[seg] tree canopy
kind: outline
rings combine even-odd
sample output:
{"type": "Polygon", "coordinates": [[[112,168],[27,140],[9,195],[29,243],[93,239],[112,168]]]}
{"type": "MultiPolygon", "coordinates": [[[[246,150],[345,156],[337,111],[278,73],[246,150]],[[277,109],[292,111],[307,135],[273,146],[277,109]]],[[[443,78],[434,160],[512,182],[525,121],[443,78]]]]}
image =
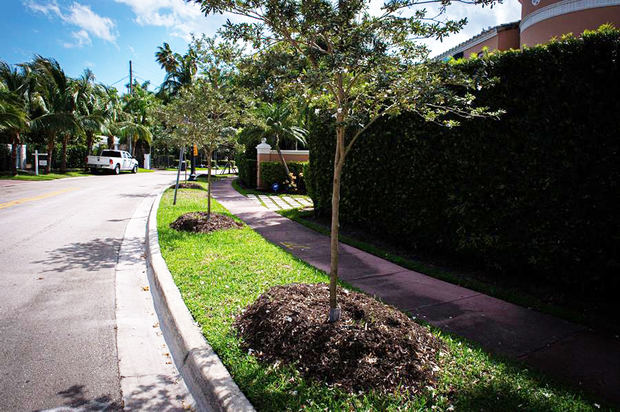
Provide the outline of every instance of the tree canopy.
{"type": "MultiPolygon", "coordinates": [[[[444,64],[428,62],[428,48],[418,40],[430,38],[441,39],[460,30],[467,19],[453,20],[441,18],[450,2],[427,0],[388,0],[377,14],[371,12],[371,0],[302,0],[186,0],[198,3],[205,14],[211,14],[227,12],[244,17],[246,21],[237,23],[228,20],[222,31],[225,39],[250,42],[257,50],[273,50],[273,46],[282,45],[306,65],[292,83],[315,108],[331,111],[336,121],[331,234],[330,304],[330,321],[339,320],[336,296],[338,273],[338,247],[340,180],[346,157],[352,146],[370,125],[383,115],[397,114],[404,110],[418,113],[426,119],[449,126],[458,125],[456,116],[469,117],[496,115],[485,108],[473,106],[474,97],[468,90],[484,87],[484,77],[468,77],[444,64]],[[435,3],[440,6],[438,15],[431,15],[423,5],[435,3]]],[[[492,5],[495,0],[474,0],[460,2],[492,5]]]]}

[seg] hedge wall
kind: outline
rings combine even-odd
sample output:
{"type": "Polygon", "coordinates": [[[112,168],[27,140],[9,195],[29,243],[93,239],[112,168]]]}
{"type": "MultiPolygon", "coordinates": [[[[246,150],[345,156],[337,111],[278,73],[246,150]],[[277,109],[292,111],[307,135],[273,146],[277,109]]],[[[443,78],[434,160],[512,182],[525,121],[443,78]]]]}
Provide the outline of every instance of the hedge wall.
{"type": "MultiPolygon", "coordinates": [[[[499,121],[488,119],[463,122],[462,126],[450,130],[427,122],[412,114],[381,120],[354,146],[343,171],[341,211],[342,222],[363,227],[387,239],[398,239],[402,246],[446,252],[486,265],[495,275],[541,276],[561,287],[597,293],[614,293],[618,291],[620,268],[620,98],[620,32],[611,28],[583,35],[581,39],[567,39],[539,47],[496,54],[462,63],[463,70],[485,69],[502,80],[496,87],[479,92],[479,104],[504,108],[507,112],[499,121]]],[[[333,153],[335,142],[332,122],[326,117],[317,119],[309,137],[311,174],[307,183],[318,214],[327,214],[330,207],[333,153]]]]}
{"type": "MultiPolygon", "coordinates": [[[[67,145],[67,168],[72,169],[85,168],[85,159],[87,155],[87,147],[84,145],[67,145]]],[[[62,144],[57,143],[54,150],[53,157],[53,168],[59,168],[61,164],[62,160],[62,144]]]]}
{"type": "MultiPolygon", "coordinates": [[[[266,186],[271,187],[273,183],[278,183],[283,190],[287,190],[286,186],[287,176],[283,165],[279,162],[263,162],[260,164],[261,176],[262,180],[266,186]]],[[[289,189],[288,191],[296,193],[305,194],[306,192],[306,186],[304,176],[305,167],[309,162],[288,162],[287,165],[290,171],[295,178],[295,187],[289,189]]]]}
{"type": "Polygon", "coordinates": [[[236,162],[238,170],[239,179],[244,186],[248,188],[256,188],[257,170],[257,161],[253,159],[247,159],[244,153],[239,153],[236,158],[236,162]]]}

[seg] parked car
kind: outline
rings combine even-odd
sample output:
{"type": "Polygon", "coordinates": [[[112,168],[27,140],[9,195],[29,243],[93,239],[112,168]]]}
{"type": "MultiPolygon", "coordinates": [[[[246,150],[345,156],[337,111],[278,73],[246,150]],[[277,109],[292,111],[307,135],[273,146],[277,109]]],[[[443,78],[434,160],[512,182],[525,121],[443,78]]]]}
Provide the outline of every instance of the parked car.
{"type": "Polygon", "coordinates": [[[100,156],[91,155],[86,158],[87,166],[92,173],[94,173],[99,170],[111,171],[117,175],[122,171],[130,171],[133,173],[137,173],[138,169],[138,161],[133,158],[128,152],[119,150],[103,150],[100,156]]]}

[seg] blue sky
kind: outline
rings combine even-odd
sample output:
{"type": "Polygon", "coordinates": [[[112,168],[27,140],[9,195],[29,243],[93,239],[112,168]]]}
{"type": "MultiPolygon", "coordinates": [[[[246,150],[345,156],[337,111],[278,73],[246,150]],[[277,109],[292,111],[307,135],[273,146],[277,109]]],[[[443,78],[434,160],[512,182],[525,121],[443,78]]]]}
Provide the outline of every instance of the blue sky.
{"type": "MultiPolygon", "coordinates": [[[[191,33],[213,35],[226,18],[222,16],[204,17],[196,5],[186,3],[182,0],[2,0],[0,7],[0,59],[11,64],[28,61],[36,54],[56,58],[69,76],[77,77],[87,67],[91,69],[99,82],[114,86],[123,92],[127,79],[130,59],[133,63],[134,73],[139,81],[150,80],[153,90],[163,82],[164,72],[154,60],[155,50],[164,42],[168,42],[174,51],[185,52],[191,33]]],[[[520,5],[517,0],[505,0],[504,4],[496,6],[492,9],[460,4],[456,4],[448,8],[449,17],[468,17],[469,23],[466,29],[442,43],[436,42],[429,43],[436,55],[491,26],[517,20],[520,14],[520,5]]]]}

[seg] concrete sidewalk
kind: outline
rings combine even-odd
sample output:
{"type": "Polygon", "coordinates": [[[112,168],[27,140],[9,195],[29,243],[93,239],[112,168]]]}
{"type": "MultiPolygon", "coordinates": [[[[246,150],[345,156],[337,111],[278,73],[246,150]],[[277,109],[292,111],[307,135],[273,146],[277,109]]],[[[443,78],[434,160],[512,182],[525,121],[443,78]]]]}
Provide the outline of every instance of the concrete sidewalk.
{"type": "MultiPolygon", "coordinates": [[[[440,328],[476,342],[491,352],[522,360],[549,375],[620,405],[620,340],[600,336],[582,326],[525,308],[412,271],[345,244],[340,244],[339,277],[356,287],[440,328]]],[[[317,268],[329,272],[329,238],[268,210],[234,190],[229,179],[214,182],[212,193],[221,204],[268,240],[317,268]]]]}

